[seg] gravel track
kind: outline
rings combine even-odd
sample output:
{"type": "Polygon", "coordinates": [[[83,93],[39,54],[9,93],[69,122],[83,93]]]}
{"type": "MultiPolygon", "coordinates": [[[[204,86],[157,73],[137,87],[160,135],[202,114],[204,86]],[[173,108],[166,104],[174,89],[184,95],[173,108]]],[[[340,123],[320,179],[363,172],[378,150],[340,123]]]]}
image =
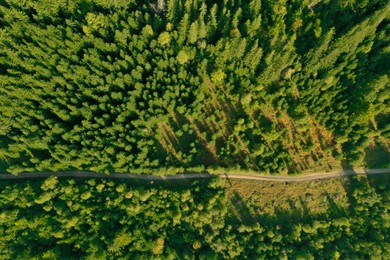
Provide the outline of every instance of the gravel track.
{"type": "Polygon", "coordinates": [[[96,178],[119,179],[153,180],[170,180],[193,179],[209,178],[218,177],[228,179],[255,180],[263,181],[286,182],[299,182],[335,178],[339,178],[347,176],[360,175],[369,174],[367,175],[390,173],[390,168],[383,169],[358,169],[333,172],[316,172],[303,175],[287,176],[264,175],[232,174],[227,173],[223,174],[195,173],[160,176],[141,174],[141,175],[121,173],[113,173],[109,175],[100,173],[83,171],[52,172],[44,172],[22,173],[18,175],[12,175],[8,173],[4,173],[0,174],[0,179],[6,180],[27,179],[46,178],[52,176],[63,177],[86,178],[96,178]]]}

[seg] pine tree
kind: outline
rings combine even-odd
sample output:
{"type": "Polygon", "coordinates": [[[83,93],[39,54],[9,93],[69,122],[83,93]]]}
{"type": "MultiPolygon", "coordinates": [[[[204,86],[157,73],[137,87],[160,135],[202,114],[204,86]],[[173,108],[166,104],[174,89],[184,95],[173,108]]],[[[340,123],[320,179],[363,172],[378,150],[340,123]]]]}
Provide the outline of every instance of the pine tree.
{"type": "Polygon", "coordinates": [[[178,42],[180,45],[184,45],[183,44],[187,38],[187,31],[188,33],[190,19],[188,14],[186,12],[183,17],[179,25],[179,30],[178,34],[179,34],[178,42]]]}
{"type": "Polygon", "coordinates": [[[198,21],[196,21],[191,24],[191,25],[188,32],[188,41],[190,44],[194,44],[198,39],[199,35],[199,26],[198,21]]]}
{"type": "MultiPolygon", "coordinates": [[[[375,12],[369,17],[349,30],[348,32],[336,40],[324,54],[325,55],[321,55],[321,61],[320,65],[314,65],[315,69],[326,69],[332,66],[340,55],[347,52],[349,53],[353,52],[362,41],[368,36],[375,33],[377,26],[389,15],[390,11],[390,3],[389,3],[381,9],[375,12]]],[[[324,47],[319,50],[322,51],[329,41],[332,33],[330,32],[327,36],[325,42],[324,47]]]]}

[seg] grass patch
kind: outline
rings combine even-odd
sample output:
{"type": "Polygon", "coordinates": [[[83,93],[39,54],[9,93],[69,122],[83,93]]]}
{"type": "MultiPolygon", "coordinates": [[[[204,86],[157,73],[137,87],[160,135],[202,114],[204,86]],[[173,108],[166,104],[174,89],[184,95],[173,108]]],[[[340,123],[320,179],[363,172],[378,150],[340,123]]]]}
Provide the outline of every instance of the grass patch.
{"type": "Polygon", "coordinates": [[[256,181],[248,180],[227,180],[225,183],[226,192],[229,199],[232,212],[240,222],[248,221],[248,219],[260,219],[269,220],[286,218],[286,221],[298,220],[321,215],[329,212],[333,215],[344,215],[350,204],[349,199],[351,187],[351,178],[358,178],[359,181],[368,181],[370,185],[376,189],[377,193],[382,195],[385,200],[389,200],[390,178],[390,174],[381,174],[379,175],[372,175],[342,178],[320,180],[294,183],[256,181]]]}
{"type": "Polygon", "coordinates": [[[313,214],[326,212],[329,208],[328,198],[332,198],[341,207],[346,207],[347,201],[347,195],[342,183],[341,179],[328,179],[324,180],[294,183],[257,181],[245,180],[231,180],[226,183],[227,193],[229,197],[234,198],[240,197],[244,204],[250,205],[259,210],[257,214],[264,214],[275,215],[277,211],[284,210],[297,210],[308,211],[313,214]]]}

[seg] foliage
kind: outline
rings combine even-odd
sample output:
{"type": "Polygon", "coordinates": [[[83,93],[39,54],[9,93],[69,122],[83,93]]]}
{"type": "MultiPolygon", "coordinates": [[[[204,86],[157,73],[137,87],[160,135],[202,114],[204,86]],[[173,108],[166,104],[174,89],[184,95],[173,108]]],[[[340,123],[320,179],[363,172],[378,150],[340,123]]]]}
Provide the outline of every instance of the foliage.
{"type": "Polygon", "coordinates": [[[26,171],[90,170],[104,172],[162,173],[167,172],[201,171],[207,169],[247,169],[266,172],[299,171],[307,168],[305,160],[324,161],[333,156],[361,165],[368,143],[367,134],[388,136],[388,93],[389,21],[390,4],[386,1],[330,1],[283,0],[217,1],[193,0],[146,1],[136,0],[56,0],[2,0],[0,4],[0,162],[7,171],[15,174],[26,171]]]}
{"type": "MultiPolygon", "coordinates": [[[[72,179],[59,180],[53,176],[43,181],[5,182],[0,183],[0,258],[5,259],[47,258],[66,259],[111,259],[135,257],[140,258],[197,258],[201,259],[218,258],[236,259],[271,258],[342,258],[365,259],[378,257],[389,258],[389,212],[382,197],[367,182],[354,180],[349,193],[351,206],[347,210],[335,215],[328,212],[318,215],[308,215],[299,221],[267,221],[266,216],[241,223],[232,213],[234,209],[227,208],[227,198],[219,180],[196,182],[181,188],[174,184],[175,188],[156,184],[132,184],[101,179],[91,179],[77,182],[72,179]]],[[[283,212],[285,220],[294,212],[283,212]]]]}

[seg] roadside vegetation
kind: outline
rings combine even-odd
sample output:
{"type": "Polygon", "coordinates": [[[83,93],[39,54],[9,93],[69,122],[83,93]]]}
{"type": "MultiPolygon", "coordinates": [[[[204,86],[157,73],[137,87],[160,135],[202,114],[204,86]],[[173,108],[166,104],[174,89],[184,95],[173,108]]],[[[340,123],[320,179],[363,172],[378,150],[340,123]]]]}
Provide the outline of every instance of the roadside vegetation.
{"type": "Polygon", "coordinates": [[[230,186],[220,179],[206,180],[185,183],[163,182],[128,182],[97,179],[80,180],[51,178],[37,181],[4,181],[0,183],[0,259],[116,259],[120,258],[217,259],[221,258],[232,259],[276,258],[287,259],[350,259],[389,258],[389,183],[387,175],[365,178],[348,178],[343,180],[343,185],[330,189],[325,202],[321,200],[323,192],[334,184],[329,181],[322,181],[323,189],[318,182],[293,184],[295,192],[288,185],[273,183],[272,189],[268,189],[261,183],[256,187],[251,186],[250,190],[261,189],[262,195],[251,194],[230,186]],[[286,200],[278,192],[278,187],[291,195],[288,207],[283,206],[286,200]],[[307,192],[322,203],[320,208],[308,201],[307,192]],[[271,205],[266,202],[273,197],[280,197],[280,201],[274,201],[271,205]]]}
{"type": "Polygon", "coordinates": [[[228,196],[234,205],[242,204],[254,210],[250,214],[259,215],[266,214],[274,216],[281,216],[280,212],[290,212],[289,217],[294,213],[298,216],[305,218],[305,215],[322,214],[330,211],[336,207],[343,211],[349,207],[349,191],[353,185],[362,182],[367,182],[379,192],[386,197],[390,194],[384,195],[386,186],[390,184],[390,178],[389,174],[383,174],[379,175],[370,175],[353,177],[359,181],[351,182],[351,177],[336,178],[311,181],[295,182],[275,182],[263,181],[237,180],[231,179],[225,182],[225,188],[228,196]]]}
{"type": "Polygon", "coordinates": [[[174,174],[180,172],[200,172],[215,169],[279,173],[291,173],[338,168],[342,159],[353,165],[365,165],[365,152],[369,146],[382,145],[388,153],[389,123],[389,25],[390,5],[389,1],[331,0],[322,1],[304,0],[231,1],[187,0],[146,1],[142,0],[33,0],[1,0],[0,6],[0,169],[11,173],[70,170],[87,170],[99,172],[123,172],[157,174],[174,174]]]}

